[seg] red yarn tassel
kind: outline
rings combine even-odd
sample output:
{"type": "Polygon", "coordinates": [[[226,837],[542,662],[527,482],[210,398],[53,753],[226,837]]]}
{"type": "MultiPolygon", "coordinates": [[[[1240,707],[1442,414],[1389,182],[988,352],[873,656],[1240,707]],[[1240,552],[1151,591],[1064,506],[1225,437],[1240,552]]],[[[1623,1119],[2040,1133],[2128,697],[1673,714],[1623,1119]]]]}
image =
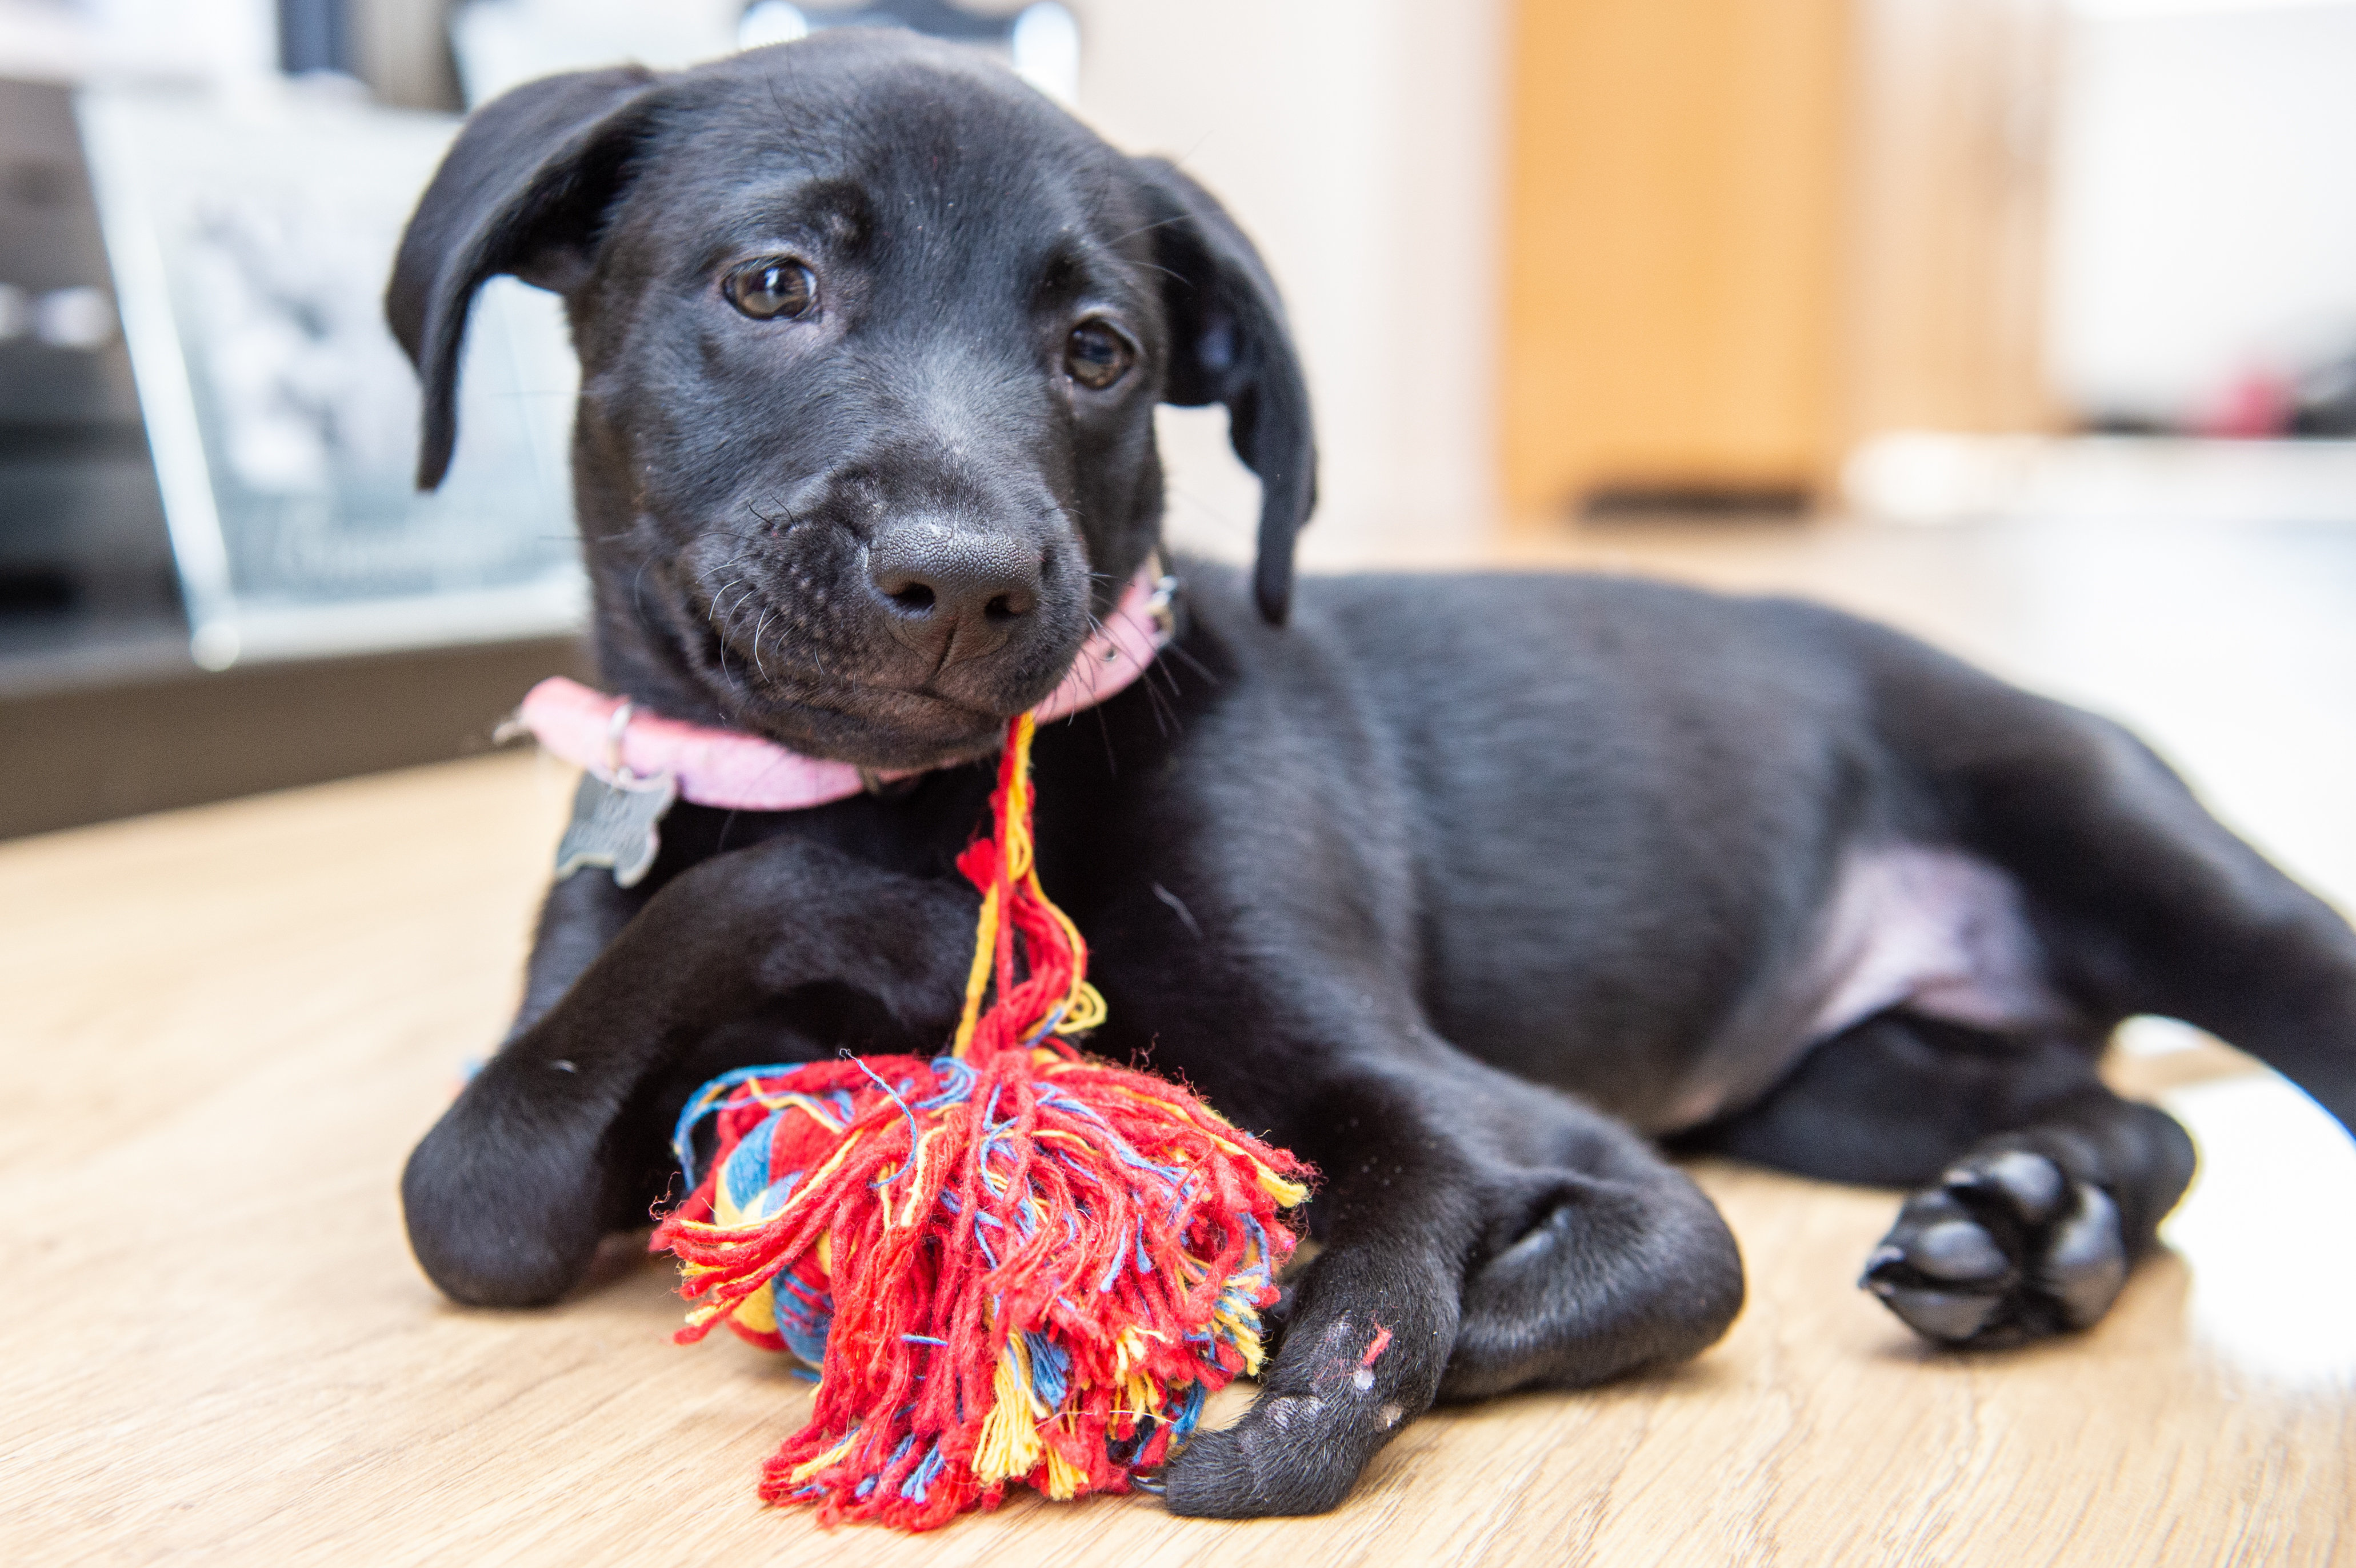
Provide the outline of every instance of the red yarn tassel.
{"type": "Polygon", "coordinates": [[[970,844],[958,864],[985,896],[965,1012],[953,1047],[942,1058],[885,1057],[737,1071],[705,1086],[681,1117],[679,1155],[692,1178],[694,1128],[714,1117],[719,1139],[709,1172],[652,1240],[682,1260],[690,1343],[723,1322],[758,1345],[792,1351],[821,1369],[812,1419],[764,1466],[763,1498],[817,1505],[823,1524],[851,1518],[922,1530],[1000,1501],[1011,1479],[1058,1498],[1128,1489],[1132,1472],[1160,1465],[1192,1433],[1206,1394],[1260,1364],[1258,1316],[1296,1240],[1278,1215],[1305,1198],[1303,1164],[1230,1126],[1183,1087],[1081,1055],[1066,1039],[1102,1020],[1078,931],[1041,891],[1033,864],[1028,758],[1033,724],[1026,714],[1012,724],[993,800],[994,837],[970,844]]]}

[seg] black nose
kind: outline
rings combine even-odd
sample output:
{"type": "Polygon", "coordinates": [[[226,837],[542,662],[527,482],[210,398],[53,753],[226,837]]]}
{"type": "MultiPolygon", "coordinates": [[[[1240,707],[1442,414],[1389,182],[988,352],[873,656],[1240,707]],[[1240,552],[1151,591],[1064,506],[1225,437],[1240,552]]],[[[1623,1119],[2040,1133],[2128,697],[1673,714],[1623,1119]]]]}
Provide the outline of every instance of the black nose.
{"type": "Polygon", "coordinates": [[[1041,585],[1042,553],[1038,544],[1008,535],[958,528],[934,520],[914,519],[889,525],[871,544],[869,578],[897,636],[937,661],[980,656],[1003,644],[1019,622],[1037,607],[1041,585]]]}

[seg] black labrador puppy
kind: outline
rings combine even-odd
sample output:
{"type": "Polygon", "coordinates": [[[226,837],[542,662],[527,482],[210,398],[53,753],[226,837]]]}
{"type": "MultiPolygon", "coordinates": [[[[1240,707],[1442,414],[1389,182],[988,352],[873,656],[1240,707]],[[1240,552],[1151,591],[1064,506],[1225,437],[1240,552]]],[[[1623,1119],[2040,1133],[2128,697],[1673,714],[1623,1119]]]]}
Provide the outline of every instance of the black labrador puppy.
{"type": "Polygon", "coordinates": [[[1648,1138],[1837,1180],[1913,1187],[1867,1279],[1901,1317],[1937,1340],[1999,1344],[2093,1323],[2189,1180],[2194,1154],[2174,1121],[2108,1092],[2094,1069],[2113,1026],[2139,1012],[2185,1018],[2256,1053],[2356,1123],[2356,932],[2211,819],[2153,754],[2105,721],[2013,689],[1901,636],[1822,608],[1566,575],[1292,579],[1291,545],[1313,502],[1311,412],[1279,300],[1253,249],[1213,199],[1168,162],[1126,157],[990,62],[902,34],[834,32],[671,75],[616,69],[531,83],[475,115],[425,195],[401,250],[388,308],[426,389],[422,482],[438,481],[454,443],[453,381],[472,295],[500,273],[562,293],[583,368],[573,468],[604,680],[648,709],[916,779],[797,814],[673,809],[652,875],[627,891],[590,869],[552,886],[513,1034],[414,1152],[402,1187],[415,1253],[444,1291],[470,1304],[543,1304],[578,1282],[604,1234],[642,1224],[674,1178],[664,1133],[694,1084],[740,1064],[939,1047],[958,1005],[978,903],[951,861],[984,822],[990,755],[1007,718],[1041,700],[1158,538],[1155,404],[1220,404],[1265,493],[1253,574],[1185,564],[1182,634],[1146,681],[1039,737],[1039,855],[1046,885],[1087,933],[1112,1016],[1093,1048],[1178,1076],[1323,1172],[1306,1222],[1323,1249],[1290,1296],[1280,1344],[1248,1416],[1194,1440],[1165,1475],[1174,1510],[1234,1517],[1328,1509],[1400,1424],[1437,1401],[1590,1383],[1709,1346],[1743,1299],[1737,1247],[1714,1208],[1648,1138]],[[1316,1375],[1377,1319],[1395,1332],[1369,1388],[1316,1375]]]}

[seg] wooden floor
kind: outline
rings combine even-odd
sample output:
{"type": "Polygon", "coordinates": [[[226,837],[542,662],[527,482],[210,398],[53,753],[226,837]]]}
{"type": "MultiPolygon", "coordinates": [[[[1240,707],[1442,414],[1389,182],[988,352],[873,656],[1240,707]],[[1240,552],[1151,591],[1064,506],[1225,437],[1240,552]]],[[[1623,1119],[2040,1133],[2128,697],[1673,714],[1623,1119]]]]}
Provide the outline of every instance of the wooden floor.
{"type": "MultiPolygon", "coordinates": [[[[551,764],[510,755],[0,845],[0,1563],[967,1563],[1172,1564],[2162,1564],[2356,1563],[2356,1149],[2305,1100],[2231,1054],[2156,1025],[2133,1036],[2117,1074],[2188,1120],[2208,1164],[2157,1261],[2094,1333],[2008,1356],[1928,1353],[1852,1283],[1893,1200],[1721,1165],[1697,1172],[1727,1210],[1750,1264],[1751,1301],[1727,1340],[1689,1367],[1595,1393],[1517,1397],[1410,1426],[1333,1517],[1236,1525],[1172,1520],[1149,1500],[1021,1501],[921,1541],[861,1530],[820,1539],[803,1515],[760,1509],[751,1488],[758,1460],[801,1417],[807,1395],[773,1359],[729,1341],[676,1349],[666,1271],[617,1251],[595,1285],[556,1310],[519,1316],[455,1309],[432,1292],[406,1255],[392,1185],[402,1158],[502,1024],[567,785],[551,764]]],[[[2026,680],[2118,711],[2154,733],[2233,819],[2347,908],[2356,890],[2356,536],[2244,531],[2125,539],[2013,528],[1912,534],[1837,530],[1637,532],[1515,546],[1523,559],[1640,566],[1738,586],[1800,586],[1903,620],[2026,680]]]]}

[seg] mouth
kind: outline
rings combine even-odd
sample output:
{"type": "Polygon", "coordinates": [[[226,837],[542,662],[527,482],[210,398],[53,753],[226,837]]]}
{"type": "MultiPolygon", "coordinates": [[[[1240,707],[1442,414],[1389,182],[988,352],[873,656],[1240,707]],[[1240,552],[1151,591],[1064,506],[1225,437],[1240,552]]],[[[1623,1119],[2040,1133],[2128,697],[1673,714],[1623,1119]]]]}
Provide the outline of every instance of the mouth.
{"type": "Polygon", "coordinates": [[[765,648],[748,647],[725,635],[709,613],[687,616],[678,641],[684,660],[735,725],[807,755],[878,769],[914,770],[950,765],[990,754],[997,746],[1008,718],[1032,706],[1045,693],[1028,680],[1000,701],[944,693],[927,681],[912,685],[835,670],[810,650],[780,649],[773,636],[765,648]]]}

